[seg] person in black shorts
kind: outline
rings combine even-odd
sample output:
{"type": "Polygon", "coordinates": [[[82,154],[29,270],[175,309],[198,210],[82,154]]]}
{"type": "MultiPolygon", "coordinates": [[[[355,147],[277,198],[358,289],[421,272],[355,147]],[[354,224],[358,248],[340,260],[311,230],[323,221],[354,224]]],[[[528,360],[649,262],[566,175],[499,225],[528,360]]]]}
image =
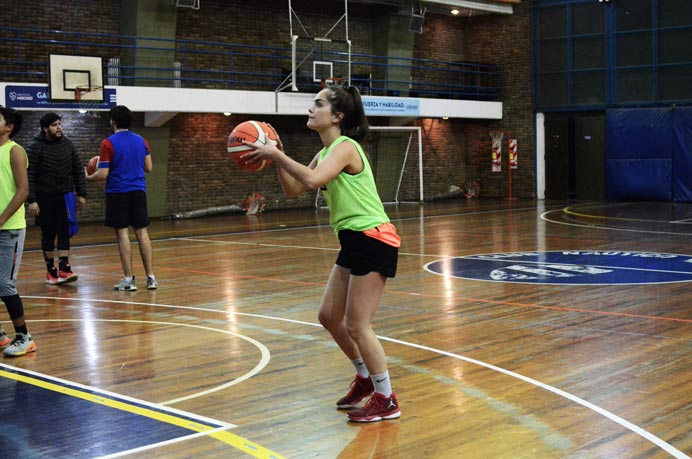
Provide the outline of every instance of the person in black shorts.
{"type": "Polygon", "coordinates": [[[324,148],[319,151],[308,166],[303,165],[285,155],[279,140],[278,146],[245,143],[256,149],[242,157],[252,162],[271,158],[276,166],[280,183],[286,195],[292,197],[308,190],[322,189],[330,211],[330,223],[338,237],[341,248],[325,289],[319,313],[319,320],[353,364],[357,374],[348,393],[337,401],[338,408],[353,408],[366,397],[372,395],[365,405],[348,413],[349,421],[369,422],[400,417],[400,410],[396,395],[392,390],[384,350],[371,325],[371,321],[378,307],[387,278],[395,277],[400,239],[385,212],[377,191],[371,166],[360,144],[367,138],[369,128],[359,91],[355,86],[346,88],[328,87],[319,92],[309,110],[307,126],[319,134],[324,148]]]}
{"type": "Polygon", "coordinates": [[[41,227],[41,244],[47,269],[46,283],[51,285],[75,282],[78,277],[72,270],[69,259],[70,251],[70,239],[74,233],[75,224],[70,225],[70,219],[76,224],[75,211],[85,206],[87,193],[84,173],[78,152],[73,143],[63,133],[60,115],[52,112],[44,114],[39,121],[41,131],[32,141],[26,149],[29,160],[28,176],[29,180],[29,194],[27,210],[31,216],[35,216],[36,222],[41,227]],[[56,240],[59,263],[55,268],[56,240]]]}
{"type": "Polygon", "coordinates": [[[133,227],[147,278],[147,289],[152,290],[159,288],[153,272],[153,252],[147,229],[150,223],[147,210],[146,182],[145,174],[151,172],[153,168],[148,142],[141,136],[128,130],[133,120],[131,111],[126,106],[115,106],[110,111],[111,123],[114,133],[101,142],[98,167],[93,174],[87,176],[87,181],[106,180],[106,208],[105,225],[114,228],[118,242],[120,258],[124,275],[120,282],[114,286],[114,290],[127,291],[137,290],[132,264],[132,249],[129,237],[129,226],[133,227]]]}

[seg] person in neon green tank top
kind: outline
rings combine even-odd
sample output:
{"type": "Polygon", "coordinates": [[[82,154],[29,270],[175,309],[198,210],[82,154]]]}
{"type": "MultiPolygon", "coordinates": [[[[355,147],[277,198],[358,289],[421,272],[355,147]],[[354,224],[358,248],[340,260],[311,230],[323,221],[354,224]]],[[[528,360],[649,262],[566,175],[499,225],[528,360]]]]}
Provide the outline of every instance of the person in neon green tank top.
{"type": "Polygon", "coordinates": [[[289,197],[294,197],[306,191],[322,189],[330,211],[330,223],[337,234],[341,248],[325,289],[319,312],[319,320],[352,363],[356,373],[349,392],[336,402],[339,408],[354,408],[361,400],[372,395],[365,405],[348,413],[349,421],[369,422],[400,417],[399,404],[391,386],[384,350],[370,324],[379,304],[387,278],[395,276],[400,242],[395,227],[391,224],[378,195],[371,168],[360,143],[366,140],[369,128],[359,90],[352,86],[347,88],[327,87],[318,93],[308,111],[307,127],[319,133],[323,147],[306,167],[284,154],[280,140],[276,146],[270,144],[264,145],[246,144],[257,149],[243,156],[250,163],[270,158],[276,166],[278,177],[284,193],[289,197]]]}
{"type": "Polygon", "coordinates": [[[0,345],[5,356],[18,356],[35,351],[36,347],[32,337],[29,333],[25,321],[23,303],[16,287],[17,276],[21,263],[26,230],[24,203],[29,194],[29,186],[27,170],[28,164],[27,155],[23,148],[11,139],[21,130],[22,118],[20,113],[13,109],[0,106],[0,297],[5,305],[16,332],[15,338],[11,341],[0,325],[0,345]]]}

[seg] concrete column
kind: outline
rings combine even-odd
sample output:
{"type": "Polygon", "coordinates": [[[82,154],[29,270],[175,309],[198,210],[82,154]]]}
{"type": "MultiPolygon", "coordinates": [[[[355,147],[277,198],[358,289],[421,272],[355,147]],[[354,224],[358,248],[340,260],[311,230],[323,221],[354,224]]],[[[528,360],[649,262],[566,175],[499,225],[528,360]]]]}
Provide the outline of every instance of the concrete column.
{"type": "Polygon", "coordinates": [[[131,47],[126,49],[122,65],[127,66],[134,66],[137,70],[126,69],[123,74],[137,79],[127,78],[123,79],[122,85],[151,86],[174,86],[172,82],[175,54],[173,41],[176,37],[176,30],[177,8],[170,0],[123,0],[121,11],[121,34],[136,37],[128,40],[122,44],[131,47]]]}
{"type": "Polygon", "coordinates": [[[411,73],[411,59],[413,55],[414,37],[415,33],[408,31],[410,17],[402,15],[388,15],[376,19],[373,25],[378,33],[373,33],[374,40],[373,47],[373,54],[387,56],[385,61],[386,67],[379,67],[374,69],[373,80],[388,80],[385,88],[384,83],[372,85],[377,88],[374,92],[378,95],[408,96],[411,73]]]}

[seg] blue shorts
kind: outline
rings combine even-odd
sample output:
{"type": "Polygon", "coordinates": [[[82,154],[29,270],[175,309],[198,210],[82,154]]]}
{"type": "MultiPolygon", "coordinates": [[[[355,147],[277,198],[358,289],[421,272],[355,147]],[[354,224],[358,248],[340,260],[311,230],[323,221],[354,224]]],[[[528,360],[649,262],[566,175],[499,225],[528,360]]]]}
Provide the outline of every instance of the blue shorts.
{"type": "Polygon", "coordinates": [[[387,244],[381,241],[365,235],[363,232],[348,230],[341,230],[338,234],[341,248],[336,261],[336,265],[346,268],[351,270],[352,275],[360,276],[365,275],[371,272],[377,272],[388,278],[394,278],[396,274],[398,257],[398,248],[387,244]]]}
{"type": "Polygon", "coordinates": [[[17,295],[16,283],[23,252],[26,229],[19,229],[15,230],[0,230],[0,297],[17,295]]]}

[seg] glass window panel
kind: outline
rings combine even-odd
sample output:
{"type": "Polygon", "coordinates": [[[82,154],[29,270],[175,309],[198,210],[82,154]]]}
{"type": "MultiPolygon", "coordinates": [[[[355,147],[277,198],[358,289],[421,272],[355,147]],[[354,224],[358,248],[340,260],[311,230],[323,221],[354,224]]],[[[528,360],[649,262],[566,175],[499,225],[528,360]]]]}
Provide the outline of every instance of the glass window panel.
{"type": "Polygon", "coordinates": [[[543,8],[538,11],[538,23],[537,30],[539,39],[563,37],[567,36],[567,17],[566,13],[567,9],[564,5],[559,7],[543,8]]]}
{"type": "Polygon", "coordinates": [[[659,18],[659,26],[663,27],[692,25],[692,2],[689,0],[659,0],[658,4],[659,18]]]}
{"type": "Polygon", "coordinates": [[[538,78],[537,105],[541,107],[559,107],[568,105],[567,90],[567,79],[566,74],[561,73],[559,74],[539,75],[538,78]]]}
{"type": "Polygon", "coordinates": [[[619,70],[616,75],[617,87],[617,101],[621,103],[630,102],[654,102],[653,91],[653,72],[649,67],[647,69],[635,69],[619,70]]]}
{"type": "Polygon", "coordinates": [[[660,30],[659,39],[659,63],[692,63],[692,28],[688,29],[668,30],[660,30]]]}
{"type": "Polygon", "coordinates": [[[652,28],[652,0],[629,0],[625,1],[613,1],[615,14],[615,28],[619,31],[650,29],[652,28]]]}
{"type": "Polygon", "coordinates": [[[572,10],[573,18],[573,34],[577,35],[582,34],[586,34],[603,33],[605,29],[605,13],[606,9],[603,4],[596,2],[586,4],[574,5],[572,10]]]}
{"type": "Polygon", "coordinates": [[[566,40],[551,40],[539,43],[538,60],[538,72],[542,73],[560,71],[565,71],[567,68],[567,45],[566,40]]]}
{"type": "Polygon", "coordinates": [[[575,72],[573,75],[573,96],[575,105],[600,105],[605,103],[605,72],[575,72]]]}
{"type": "Polygon", "coordinates": [[[692,86],[689,81],[692,81],[692,65],[685,65],[683,66],[676,66],[664,67],[659,69],[659,99],[667,101],[678,101],[683,100],[692,101],[692,86]]]}
{"type": "Polygon", "coordinates": [[[632,33],[630,34],[622,34],[616,37],[616,66],[622,66],[647,65],[652,65],[652,42],[651,33],[632,33]]]}
{"type": "Polygon", "coordinates": [[[595,38],[575,38],[573,42],[574,55],[573,58],[573,65],[574,69],[586,69],[603,68],[605,65],[605,42],[603,37],[599,37],[595,38]]]}

